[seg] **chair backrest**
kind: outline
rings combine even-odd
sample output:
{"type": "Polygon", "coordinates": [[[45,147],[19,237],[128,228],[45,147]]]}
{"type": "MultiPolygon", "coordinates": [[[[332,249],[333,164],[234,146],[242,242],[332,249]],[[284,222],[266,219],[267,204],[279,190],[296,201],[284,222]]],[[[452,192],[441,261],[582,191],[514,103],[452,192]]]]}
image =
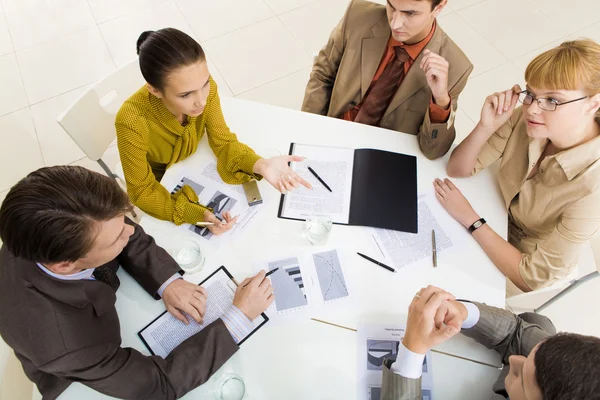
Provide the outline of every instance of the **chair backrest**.
{"type": "Polygon", "coordinates": [[[137,60],[119,69],[109,76],[96,83],[84,93],[64,112],[57,117],[58,122],[74,141],[91,160],[98,161],[116,138],[116,132],[114,124],[116,114],[124,102],[128,98],[145,83],[137,60]]]}

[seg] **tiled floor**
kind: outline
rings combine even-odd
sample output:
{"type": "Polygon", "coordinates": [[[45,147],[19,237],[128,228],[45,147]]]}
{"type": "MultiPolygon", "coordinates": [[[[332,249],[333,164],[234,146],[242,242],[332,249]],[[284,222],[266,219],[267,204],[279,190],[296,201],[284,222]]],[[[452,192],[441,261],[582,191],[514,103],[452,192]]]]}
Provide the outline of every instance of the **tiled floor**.
{"type": "MultiPolygon", "coordinates": [[[[329,34],[344,13],[348,0],[15,0],[0,0],[0,138],[0,200],[17,180],[27,173],[44,165],[75,163],[97,169],[84,155],[55,122],[56,115],[63,110],[90,84],[119,67],[135,59],[135,43],[140,31],[171,26],[188,32],[201,42],[209,57],[209,68],[219,84],[221,96],[233,96],[299,110],[314,55],[325,43],[329,34]]],[[[571,0],[565,8],[566,0],[450,0],[438,22],[471,59],[475,66],[471,79],[460,99],[457,123],[459,140],[468,134],[477,121],[483,99],[492,92],[523,82],[524,68],[534,55],[568,38],[587,37],[600,41],[600,2],[596,0],[571,0]]],[[[117,150],[113,146],[105,157],[110,164],[118,159],[117,150]]]]}

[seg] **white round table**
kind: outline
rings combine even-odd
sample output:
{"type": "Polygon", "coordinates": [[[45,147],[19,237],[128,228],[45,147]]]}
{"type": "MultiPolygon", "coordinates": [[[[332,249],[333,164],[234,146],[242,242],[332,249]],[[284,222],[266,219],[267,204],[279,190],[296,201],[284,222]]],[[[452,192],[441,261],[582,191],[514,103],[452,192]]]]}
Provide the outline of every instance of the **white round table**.
{"type": "MultiPolygon", "coordinates": [[[[325,399],[357,399],[357,333],[306,319],[285,324],[268,324],[243,344],[240,350],[209,382],[186,395],[184,399],[212,399],[213,382],[224,372],[235,372],[245,380],[248,399],[324,400],[325,399]]],[[[422,263],[404,268],[393,274],[356,256],[343,268],[351,289],[352,306],[318,310],[313,317],[354,328],[362,321],[401,323],[405,321],[408,305],[416,292],[422,287],[431,284],[441,287],[460,297],[504,308],[505,279],[473,238],[466,234],[452,239],[461,243],[460,252],[438,253],[438,268],[422,263]]],[[[226,121],[241,141],[248,144],[259,154],[266,157],[287,153],[291,142],[350,148],[373,148],[418,156],[418,192],[429,192],[434,177],[444,177],[448,155],[432,162],[422,155],[415,136],[311,114],[230,98],[222,98],[222,104],[226,121]]],[[[205,248],[207,258],[203,272],[184,277],[196,284],[221,265],[225,265],[234,276],[240,280],[254,273],[254,262],[311,250],[310,245],[302,236],[302,223],[276,218],[280,195],[264,181],[259,184],[265,205],[249,228],[218,249],[205,248]]],[[[433,353],[434,395],[439,399],[478,399],[490,397],[492,383],[500,372],[496,369],[445,355],[433,353]]],[[[149,354],[136,333],[165,309],[162,301],[154,301],[125,271],[119,270],[122,284],[117,294],[117,308],[121,323],[123,346],[135,348],[145,354],[149,354]]],[[[454,181],[474,207],[502,237],[506,237],[507,215],[496,181],[489,171],[483,171],[478,176],[454,181]]],[[[375,254],[362,228],[335,225],[326,248],[338,248],[353,252],[375,254]]],[[[500,366],[498,355],[459,334],[436,350],[500,366]]],[[[197,170],[214,158],[205,136],[195,155],[169,169],[162,180],[166,187],[173,187],[185,171],[197,170]]],[[[140,224],[163,246],[175,232],[180,235],[182,230],[170,223],[144,216],[140,224]]],[[[72,384],[59,399],[104,399],[108,398],[80,384],[72,384]]]]}

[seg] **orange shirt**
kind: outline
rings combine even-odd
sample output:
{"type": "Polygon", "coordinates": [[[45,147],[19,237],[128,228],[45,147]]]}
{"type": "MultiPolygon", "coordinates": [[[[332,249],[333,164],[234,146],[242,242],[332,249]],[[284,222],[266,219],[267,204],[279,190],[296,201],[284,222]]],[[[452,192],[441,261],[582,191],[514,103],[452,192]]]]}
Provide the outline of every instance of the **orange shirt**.
{"type": "MultiPolygon", "coordinates": [[[[435,21],[431,31],[425,39],[417,43],[408,45],[396,40],[390,35],[386,51],[374,76],[363,102],[369,94],[370,90],[380,77],[387,66],[393,59],[395,55],[394,47],[397,46],[403,47],[409,55],[409,59],[404,64],[404,74],[400,81],[400,85],[411,67],[414,63],[416,59],[430,41],[434,34],[436,29],[437,24],[435,21]]],[[[433,123],[443,123],[448,120],[451,110],[451,106],[446,110],[433,103],[433,97],[430,102],[430,118],[433,123]]],[[[354,121],[362,105],[362,102],[353,108],[344,113],[342,117],[345,120],[354,121]]]]}

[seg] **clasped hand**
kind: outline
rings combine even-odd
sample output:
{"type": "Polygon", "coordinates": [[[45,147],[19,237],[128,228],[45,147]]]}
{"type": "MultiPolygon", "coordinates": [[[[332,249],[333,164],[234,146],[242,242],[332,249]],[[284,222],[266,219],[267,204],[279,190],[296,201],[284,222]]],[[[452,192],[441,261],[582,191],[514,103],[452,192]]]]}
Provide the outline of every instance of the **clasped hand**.
{"type": "Polygon", "coordinates": [[[403,341],[404,346],[409,350],[415,353],[424,354],[431,348],[444,342],[458,333],[461,329],[462,324],[467,316],[467,310],[465,306],[456,300],[453,295],[439,288],[430,285],[426,288],[422,288],[415,296],[410,304],[409,309],[406,332],[403,341]]]}

